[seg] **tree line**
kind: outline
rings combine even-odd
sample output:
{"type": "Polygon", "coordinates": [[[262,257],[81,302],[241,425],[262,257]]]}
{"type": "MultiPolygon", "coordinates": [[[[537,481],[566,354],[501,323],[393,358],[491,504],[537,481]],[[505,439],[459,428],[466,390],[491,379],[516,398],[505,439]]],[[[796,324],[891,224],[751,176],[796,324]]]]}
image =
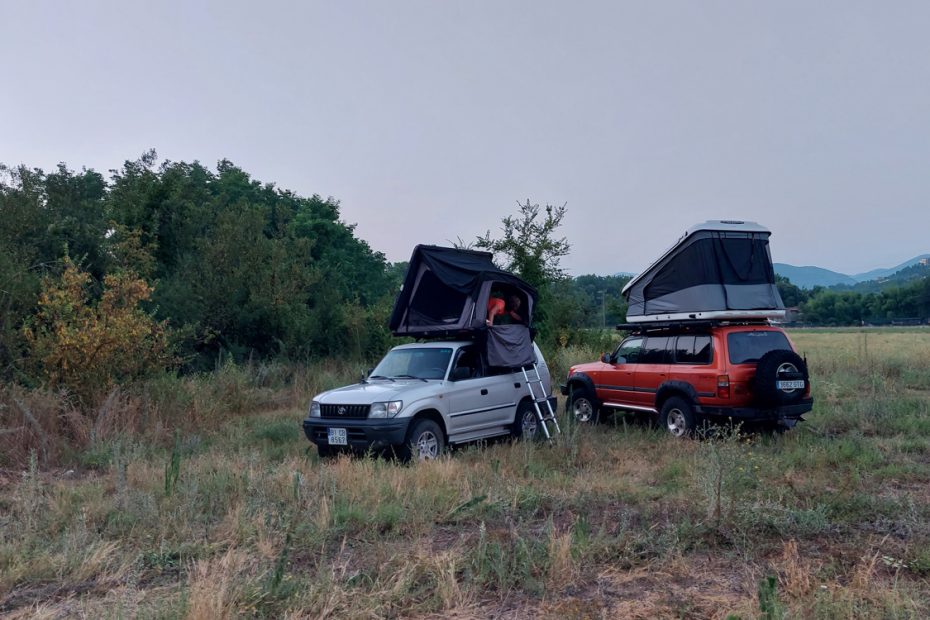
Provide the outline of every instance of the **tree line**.
{"type": "Polygon", "coordinates": [[[895,320],[916,318],[925,320],[930,317],[930,277],[913,280],[905,280],[903,284],[889,286],[880,290],[848,290],[818,287],[808,290],[798,287],[782,276],[776,276],[777,285],[786,306],[798,308],[801,312],[800,323],[826,326],[839,325],[884,324],[895,320]]]}
{"type": "MultiPolygon", "coordinates": [[[[407,264],[392,264],[355,234],[354,227],[341,219],[339,201],[317,195],[305,197],[254,179],[230,161],[220,161],[215,170],[194,162],[160,162],[153,150],[105,175],[86,169],[75,171],[62,164],[50,172],[22,166],[0,168],[0,378],[7,382],[66,388],[90,401],[88,386],[119,384],[161,369],[208,370],[225,360],[284,358],[294,360],[335,356],[362,359],[380,355],[393,341],[385,325],[407,264]]],[[[568,277],[558,262],[571,251],[568,240],[557,235],[566,208],[532,204],[529,200],[504,220],[498,236],[487,233],[466,245],[493,252],[501,266],[517,272],[540,290],[538,334],[545,347],[603,340],[603,330],[625,320],[626,307],[620,291],[629,277],[588,275],[568,277]]],[[[787,306],[800,306],[808,323],[849,324],[871,319],[930,315],[930,278],[874,293],[800,289],[781,277],[777,283],[787,306]]]]}
{"type": "MultiPolygon", "coordinates": [[[[384,326],[399,279],[382,254],[371,249],[340,217],[339,202],[331,198],[304,197],[256,180],[229,161],[221,161],[214,171],[198,163],[158,162],[153,151],[105,176],[93,170],[70,171],[64,164],[51,172],[23,167],[0,168],[0,374],[28,382],[42,377],[29,363],[46,356],[53,345],[65,346],[67,330],[86,331],[94,320],[113,333],[122,311],[138,318],[150,317],[147,335],[162,331],[155,348],[171,349],[171,360],[156,355],[158,362],[190,369],[210,368],[224,355],[240,360],[250,356],[298,358],[342,354],[364,356],[382,350],[390,337],[384,326]]],[[[69,364],[83,355],[90,359],[102,354],[91,342],[69,364]]],[[[125,346],[131,329],[125,322],[127,337],[113,346],[125,346]]]]}

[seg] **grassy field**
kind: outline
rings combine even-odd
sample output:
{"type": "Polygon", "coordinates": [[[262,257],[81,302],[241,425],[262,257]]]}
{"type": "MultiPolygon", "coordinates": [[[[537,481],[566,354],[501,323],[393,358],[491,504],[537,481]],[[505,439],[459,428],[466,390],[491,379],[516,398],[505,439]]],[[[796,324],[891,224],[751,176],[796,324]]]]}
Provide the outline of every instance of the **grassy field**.
{"type": "MultiPolygon", "coordinates": [[[[240,384],[242,405],[232,412],[189,400],[178,406],[191,420],[173,442],[158,433],[115,432],[78,454],[50,457],[33,450],[29,467],[0,470],[0,616],[54,618],[390,617],[717,618],[922,618],[930,615],[930,330],[796,331],[791,336],[810,364],[817,403],[807,422],[783,436],[722,434],[714,439],[678,441],[641,425],[620,420],[595,427],[568,426],[553,446],[523,442],[463,448],[436,462],[409,466],[371,458],[342,458],[321,463],[299,430],[306,399],[314,390],[354,376],[355,368],[312,369],[282,389],[240,384]],[[42,467],[41,459],[79,464],[42,467]]],[[[560,377],[569,363],[591,360],[601,352],[569,349],[550,358],[560,377]]]]}

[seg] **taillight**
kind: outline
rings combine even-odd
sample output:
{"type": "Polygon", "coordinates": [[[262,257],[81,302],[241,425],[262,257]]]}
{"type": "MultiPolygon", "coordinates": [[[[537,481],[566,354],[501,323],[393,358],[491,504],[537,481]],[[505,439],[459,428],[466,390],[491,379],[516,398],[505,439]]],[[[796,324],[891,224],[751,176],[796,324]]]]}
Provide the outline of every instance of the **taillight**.
{"type": "Polygon", "coordinates": [[[723,399],[730,399],[730,384],[728,375],[719,375],[717,378],[717,397],[723,399]]]}

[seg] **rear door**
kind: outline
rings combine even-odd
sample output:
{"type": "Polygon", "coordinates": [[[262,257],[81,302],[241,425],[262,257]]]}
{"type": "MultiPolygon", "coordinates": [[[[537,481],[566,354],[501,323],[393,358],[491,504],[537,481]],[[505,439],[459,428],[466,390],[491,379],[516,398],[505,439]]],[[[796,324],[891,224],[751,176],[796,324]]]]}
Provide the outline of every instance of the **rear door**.
{"type": "Polygon", "coordinates": [[[671,356],[669,347],[670,341],[674,343],[675,338],[667,336],[648,336],[645,340],[639,362],[635,368],[634,384],[636,388],[635,396],[637,404],[648,407],[654,407],[658,387],[668,379],[668,375],[671,356]]]}
{"type": "Polygon", "coordinates": [[[717,375],[713,362],[714,351],[712,345],[712,337],[708,334],[690,334],[678,336],[672,348],[673,352],[673,362],[669,368],[669,378],[689,384],[695,389],[699,398],[714,398],[716,394],[716,387],[717,375]]]}

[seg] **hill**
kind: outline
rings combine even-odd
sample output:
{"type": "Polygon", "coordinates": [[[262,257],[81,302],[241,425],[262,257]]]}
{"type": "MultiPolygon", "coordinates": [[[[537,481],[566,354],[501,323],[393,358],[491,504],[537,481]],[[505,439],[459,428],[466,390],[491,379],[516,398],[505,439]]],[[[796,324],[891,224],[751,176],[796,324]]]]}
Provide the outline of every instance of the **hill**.
{"type": "Polygon", "coordinates": [[[920,264],[921,260],[930,260],[930,254],[923,254],[902,263],[894,267],[886,269],[874,269],[870,271],[850,276],[854,279],[859,282],[884,279],[889,277],[909,267],[920,264]]]}
{"type": "Polygon", "coordinates": [[[921,264],[921,261],[930,260],[930,254],[922,254],[893,267],[887,268],[877,268],[866,272],[850,275],[815,266],[798,266],[782,263],[774,263],[775,273],[787,278],[794,284],[802,288],[812,288],[816,286],[831,287],[840,285],[852,287],[859,283],[885,280],[910,267],[921,264]]]}
{"type": "Polygon", "coordinates": [[[787,278],[796,285],[802,288],[812,288],[816,286],[828,287],[843,284],[852,286],[858,281],[848,275],[815,266],[797,266],[781,263],[774,263],[774,269],[777,274],[787,278]]]}

